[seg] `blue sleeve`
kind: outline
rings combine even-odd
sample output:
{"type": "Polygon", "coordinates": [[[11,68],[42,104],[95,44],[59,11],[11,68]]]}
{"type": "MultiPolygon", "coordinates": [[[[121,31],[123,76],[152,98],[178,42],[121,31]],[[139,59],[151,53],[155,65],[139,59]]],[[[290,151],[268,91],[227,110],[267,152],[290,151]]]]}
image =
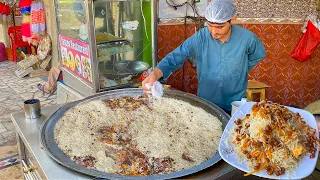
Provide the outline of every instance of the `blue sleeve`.
{"type": "Polygon", "coordinates": [[[166,57],[162,59],[156,67],[157,68],[158,68],[162,71],[163,75],[163,77],[159,80],[163,81],[166,81],[171,74],[176,70],[181,67],[187,59],[195,54],[194,50],[196,45],[198,44],[198,33],[195,33],[194,35],[190,37],[186,40],[178,47],[167,55],[166,57]]]}
{"type": "Polygon", "coordinates": [[[249,45],[249,55],[248,69],[249,71],[257,64],[266,56],[266,51],[263,45],[263,44],[260,39],[256,37],[256,35],[255,34],[249,45]]]}

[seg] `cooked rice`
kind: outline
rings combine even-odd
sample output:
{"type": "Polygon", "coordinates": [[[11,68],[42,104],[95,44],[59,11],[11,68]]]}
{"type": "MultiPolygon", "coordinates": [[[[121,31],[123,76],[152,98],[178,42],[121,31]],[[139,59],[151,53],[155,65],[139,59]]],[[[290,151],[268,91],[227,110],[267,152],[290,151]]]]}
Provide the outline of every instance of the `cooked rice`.
{"type": "Polygon", "coordinates": [[[169,98],[162,98],[158,99],[149,99],[154,109],[151,111],[144,105],[133,111],[128,111],[118,108],[113,110],[102,101],[99,100],[81,104],[67,111],[61,119],[57,123],[54,134],[56,142],[63,152],[70,157],[77,156],[81,157],[89,155],[96,158],[95,169],[109,173],[117,173],[120,169],[113,159],[106,157],[104,152],[106,146],[112,146],[117,148],[117,145],[112,145],[100,142],[97,132],[99,128],[116,124],[125,124],[131,120],[135,121],[129,126],[128,131],[132,138],[132,143],[136,145],[139,151],[149,157],[154,157],[158,158],[167,157],[174,159],[173,167],[176,171],[189,168],[199,164],[212,157],[217,151],[219,142],[222,132],[222,125],[218,118],[208,113],[202,109],[180,100],[169,98]],[[195,161],[192,162],[182,159],[182,152],[188,152],[195,161]]]}
{"type": "Polygon", "coordinates": [[[319,144],[319,140],[316,136],[315,129],[311,128],[300,115],[299,113],[294,113],[285,107],[275,103],[263,101],[254,105],[249,113],[244,118],[234,121],[234,127],[229,132],[230,136],[227,141],[232,143],[234,147],[234,151],[237,156],[240,163],[246,163],[252,171],[245,175],[249,175],[264,170],[270,175],[275,174],[278,176],[285,173],[290,174],[299,164],[302,158],[307,154],[310,158],[314,158],[316,148],[319,144]]]}

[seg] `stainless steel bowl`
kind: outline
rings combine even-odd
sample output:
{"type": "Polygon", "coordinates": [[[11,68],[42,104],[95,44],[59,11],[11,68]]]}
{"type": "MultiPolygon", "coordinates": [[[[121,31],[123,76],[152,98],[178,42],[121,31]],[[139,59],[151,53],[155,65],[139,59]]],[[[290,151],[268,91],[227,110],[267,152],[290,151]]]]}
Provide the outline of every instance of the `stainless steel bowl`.
{"type": "Polygon", "coordinates": [[[105,62],[99,62],[99,70],[101,74],[106,75],[107,78],[112,79],[118,79],[126,77],[130,75],[138,75],[140,74],[149,68],[149,64],[146,63],[141,61],[118,61],[114,62],[109,61],[105,62]]]}

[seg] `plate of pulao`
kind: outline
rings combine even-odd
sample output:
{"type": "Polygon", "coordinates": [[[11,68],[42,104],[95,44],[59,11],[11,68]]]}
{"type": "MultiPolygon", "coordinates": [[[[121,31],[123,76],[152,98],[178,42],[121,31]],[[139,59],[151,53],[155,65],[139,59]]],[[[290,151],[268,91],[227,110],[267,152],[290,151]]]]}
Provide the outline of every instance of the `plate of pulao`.
{"type": "MultiPolygon", "coordinates": [[[[49,155],[59,163],[76,171],[90,175],[113,178],[146,176],[152,178],[168,178],[179,177],[197,172],[211,166],[221,159],[218,148],[223,129],[227,123],[229,116],[216,106],[204,100],[202,104],[208,108],[216,107],[216,116],[202,108],[174,97],[201,99],[195,96],[183,93],[178,94],[172,93],[170,98],[170,93],[175,91],[166,91],[166,97],[157,98],[140,95],[119,96],[105,99],[95,98],[72,104],[52,116],[42,130],[42,142],[49,155]],[[53,134],[54,142],[52,140],[47,134],[53,134]]],[[[143,94],[141,89],[136,91],[143,94]]],[[[121,90],[120,92],[129,90],[121,90]]]]}
{"type": "Polygon", "coordinates": [[[223,132],[219,146],[219,153],[224,160],[231,165],[245,172],[243,176],[255,175],[261,177],[273,179],[301,179],[310,175],[315,168],[317,162],[319,150],[319,133],[314,115],[304,110],[285,106],[269,101],[256,102],[247,102],[240,107],[231,118],[223,132]]]}

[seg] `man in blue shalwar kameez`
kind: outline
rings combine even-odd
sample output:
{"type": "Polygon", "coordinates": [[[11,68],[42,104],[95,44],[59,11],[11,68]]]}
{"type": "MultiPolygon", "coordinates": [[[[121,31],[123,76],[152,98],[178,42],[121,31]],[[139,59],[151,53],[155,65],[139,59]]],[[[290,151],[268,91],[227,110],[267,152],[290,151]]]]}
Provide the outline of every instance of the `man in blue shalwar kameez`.
{"type": "Polygon", "coordinates": [[[170,53],[163,59],[160,62],[153,71],[142,83],[143,88],[147,91],[145,84],[148,83],[152,86],[154,82],[161,78],[165,81],[170,76],[172,72],[180,68],[189,57],[194,57],[196,60],[198,80],[198,96],[207,100],[215,104],[230,114],[231,106],[231,102],[239,100],[245,96],[249,71],[260,61],[265,57],[266,53],[265,49],[261,41],[257,38],[255,34],[248,30],[236,25],[231,24],[235,21],[235,6],[231,0],[213,0],[208,6],[206,10],[205,17],[207,21],[207,27],[200,30],[186,40],[178,47],[170,53]]]}

